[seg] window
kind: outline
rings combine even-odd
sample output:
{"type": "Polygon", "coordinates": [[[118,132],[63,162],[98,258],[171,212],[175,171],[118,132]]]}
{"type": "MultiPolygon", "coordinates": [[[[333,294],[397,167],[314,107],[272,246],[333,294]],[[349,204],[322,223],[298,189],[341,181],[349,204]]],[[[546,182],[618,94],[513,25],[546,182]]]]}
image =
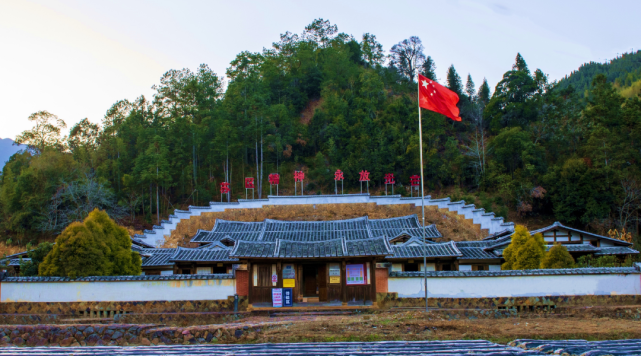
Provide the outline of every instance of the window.
{"type": "Polygon", "coordinates": [[[406,263],[404,267],[404,271],[407,272],[418,272],[419,270],[419,264],[417,263],[406,263]]]}
{"type": "Polygon", "coordinates": [[[165,271],[161,271],[160,274],[161,275],[173,275],[173,270],[163,270],[165,271]]]}
{"type": "Polygon", "coordinates": [[[213,273],[216,274],[223,274],[228,273],[227,271],[227,267],[222,266],[220,267],[219,268],[218,266],[213,268],[213,273]]]}
{"type": "Polygon", "coordinates": [[[197,267],[197,270],[196,274],[212,274],[212,267],[197,267]]]}
{"type": "Polygon", "coordinates": [[[182,269],[181,272],[181,274],[191,274],[191,270],[189,269],[182,269]]]}

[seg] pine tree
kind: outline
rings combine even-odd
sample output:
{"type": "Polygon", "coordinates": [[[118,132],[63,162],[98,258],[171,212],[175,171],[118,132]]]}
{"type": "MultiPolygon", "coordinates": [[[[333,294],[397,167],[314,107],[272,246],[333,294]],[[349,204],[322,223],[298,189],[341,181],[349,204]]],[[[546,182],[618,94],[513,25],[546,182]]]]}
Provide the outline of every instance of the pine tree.
{"type": "Polygon", "coordinates": [[[516,71],[521,71],[525,72],[529,74],[530,73],[527,65],[524,59],[519,52],[518,52],[512,69],[516,71]]]}
{"type": "Polygon", "coordinates": [[[478,92],[478,98],[481,103],[485,106],[489,103],[490,99],[490,89],[486,79],[484,77],[482,85],[479,87],[478,92]]]}
{"type": "Polygon", "coordinates": [[[476,95],[475,85],[470,74],[468,74],[467,80],[465,88],[465,91],[470,101],[475,101],[476,95]]]}
{"type": "Polygon", "coordinates": [[[573,258],[568,251],[566,247],[561,244],[555,244],[545,255],[541,263],[541,268],[546,269],[551,269],[574,268],[575,266],[575,262],[573,258]]]}
{"type": "Polygon", "coordinates": [[[438,82],[435,71],[436,70],[436,66],[431,56],[428,56],[426,60],[423,63],[421,67],[421,74],[426,77],[434,81],[438,82]]]}
{"type": "Polygon", "coordinates": [[[455,69],[453,65],[451,65],[448,70],[447,75],[447,86],[448,88],[456,93],[460,96],[462,95],[463,86],[462,81],[460,77],[455,69]]]}

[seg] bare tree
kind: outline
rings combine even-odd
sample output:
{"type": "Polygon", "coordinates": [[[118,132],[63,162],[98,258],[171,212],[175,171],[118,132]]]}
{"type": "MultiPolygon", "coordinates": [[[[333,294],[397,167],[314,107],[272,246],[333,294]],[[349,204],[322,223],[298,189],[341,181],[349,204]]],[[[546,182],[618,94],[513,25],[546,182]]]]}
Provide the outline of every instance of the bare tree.
{"type": "MultiPolygon", "coordinates": [[[[488,137],[486,136],[483,119],[483,105],[477,99],[476,101],[472,101],[469,115],[474,125],[474,132],[468,137],[469,145],[463,146],[465,149],[464,155],[472,158],[471,164],[475,168],[476,174],[477,184],[480,185],[486,174],[486,162],[487,156],[491,150],[488,144],[488,137]]],[[[479,98],[475,94],[473,98],[479,98]]]]}
{"type": "Polygon", "coordinates": [[[426,58],[423,52],[424,48],[420,39],[416,36],[413,36],[408,39],[406,39],[393,46],[390,51],[391,52],[390,57],[391,62],[401,73],[412,81],[414,80],[416,73],[415,74],[417,68],[421,67],[426,58]]]}

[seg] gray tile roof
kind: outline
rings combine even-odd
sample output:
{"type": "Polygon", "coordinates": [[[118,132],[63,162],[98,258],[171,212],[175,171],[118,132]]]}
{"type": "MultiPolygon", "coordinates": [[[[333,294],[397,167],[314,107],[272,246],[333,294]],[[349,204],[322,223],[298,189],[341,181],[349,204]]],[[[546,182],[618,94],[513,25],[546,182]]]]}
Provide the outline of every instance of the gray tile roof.
{"type": "MultiPolygon", "coordinates": [[[[480,271],[427,271],[427,277],[487,277],[510,276],[555,275],[598,274],[641,274],[640,270],[634,267],[607,267],[603,268],[584,268],[562,269],[547,269],[525,270],[480,271]]],[[[409,278],[413,277],[418,278],[423,277],[425,272],[390,272],[389,278],[409,278]]]]}
{"type": "Polygon", "coordinates": [[[276,242],[268,242],[246,241],[241,240],[237,242],[234,248],[230,254],[230,256],[235,257],[255,257],[272,258],[276,256],[276,242]]]}
{"type": "MultiPolygon", "coordinates": [[[[564,244],[563,246],[570,252],[594,252],[599,251],[600,248],[598,248],[590,244],[564,244]]],[[[546,251],[548,251],[555,245],[546,245],[546,251]]]]}
{"type": "Polygon", "coordinates": [[[234,257],[294,258],[333,257],[385,256],[392,253],[388,242],[385,237],[377,237],[373,238],[356,240],[347,240],[340,238],[322,241],[309,241],[305,242],[279,239],[274,242],[252,241],[239,241],[230,255],[234,257]]]}
{"type": "MultiPolygon", "coordinates": [[[[423,229],[419,222],[417,215],[409,215],[409,216],[393,218],[379,219],[370,219],[369,222],[373,236],[387,236],[389,239],[403,235],[408,235],[411,237],[423,237],[423,229]]],[[[435,225],[430,225],[425,227],[425,231],[426,237],[432,239],[437,238],[441,238],[442,234],[438,231],[435,225]]]]}
{"type": "Polygon", "coordinates": [[[215,262],[238,261],[238,259],[232,258],[230,256],[231,249],[227,248],[223,249],[218,248],[216,249],[211,248],[207,249],[178,247],[173,255],[172,254],[168,261],[177,262],[182,261],[205,262],[215,262]]]}
{"type": "Polygon", "coordinates": [[[595,253],[595,256],[610,255],[618,255],[637,254],[640,252],[638,251],[628,247],[619,246],[617,247],[600,247],[598,252],[595,253]]]}
{"type": "Polygon", "coordinates": [[[459,247],[457,243],[458,249],[462,252],[462,256],[458,258],[462,260],[467,259],[499,259],[501,258],[495,255],[495,254],[484,251],[482,247],[459,247]]]}
{"type": "Polygon", "coordinates": [[[454,242],[447,242],[447,243],[416,245],[417,244],[411,245],[406,244],[400,245],[392,245],[393,254],[387,257],[388,259],[401,258],[420,258],[424,256],[432,258],[435,257],[458,257],[463,255],[456,246],[454,242]]]}
{"type": "Polygon", "coordinates": [[[171,266],[175,263],[169,261],[170,257],[172,256],[173,252],[171,253],[156,253],[147,257],[143,258],[142,263],[142,267],[171,266]]]}
{"type": "Polygon", "coordinates": [[[224,279],[234,279],[234,274],[207,274],[197,275],[199,274],[189,275],[176,274],[174,275],[159,275],[129,276],[97,276],[81,277],[74,279],[66,277],[5,277],[2,281],[3,283],[10,282],[80,282],[103,281],[107,282],[112,281],[153,281],[176,280],[201,280],[224,279]]]}
{"type": "MultiPolygon", "coordinates": [[[[226,238],[236,241],[255,241],[274,242],[279,239],[284,240],[305,242],[324,241],[340,238],[347,240],[360,240],[374,237],[385,236],[390,239],[403,235],[407,235],[411,237],[423,237],[423,231],[415,214],[406,217],[383,219],[369,219],[365,217],[343,220],[321,221],[283,221],[267,219],[263,222],[235,222],[218,219],[212,231],[199,230],[190,242],[203,243],[220,241],[226,238]]],[[[430,239],[443,237],[434,224],[425,228],[426,236],[430,239]]]]}

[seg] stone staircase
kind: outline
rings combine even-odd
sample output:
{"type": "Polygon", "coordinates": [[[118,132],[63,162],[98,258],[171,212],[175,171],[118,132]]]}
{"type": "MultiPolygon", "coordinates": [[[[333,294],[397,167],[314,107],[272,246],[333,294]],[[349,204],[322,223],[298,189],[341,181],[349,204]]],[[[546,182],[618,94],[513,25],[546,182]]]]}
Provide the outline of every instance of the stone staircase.
{"type": "MultiPolygon", "coordinates": [[[[373,196],[366,194],[345,194],[343,195],[311,195],[289,196],[270,196],[266,199],[241,199],[237,202],[224,203],[216,202],[210,202],[209,206],[190,206],[188,210],[175,210],[173,215],[170,215],[168,220],[163,220],[159,226],[153,226],[153,230],[144,230],[144,234],[136,234],[133,238],[160,248],[165,241],[165,237],[169,237],[179,222],[192,216],[199,216],[203,213],[212,212],[222,212],[228,209],[248,209],[261,208],[265,206],[290,205],[342,204],[369,203],[375,203],[379,205],[389,205],[412,204],[421,207],[421,197],[401,197],[401,195],[373,196]]],[[[514,223],[504,221],[503,217],[495,217],[495,213],[487,212],[483,209],[477,209],[474,204],[468,204],[464,201],[452,202],[450,198],[434,199],[426,195],[424,202],[426,206],[436,206],[440,209],[446,209],[472,220],[473,224],[477,225],[493,234],[507,230],[514,231],[514,223]]]]}

